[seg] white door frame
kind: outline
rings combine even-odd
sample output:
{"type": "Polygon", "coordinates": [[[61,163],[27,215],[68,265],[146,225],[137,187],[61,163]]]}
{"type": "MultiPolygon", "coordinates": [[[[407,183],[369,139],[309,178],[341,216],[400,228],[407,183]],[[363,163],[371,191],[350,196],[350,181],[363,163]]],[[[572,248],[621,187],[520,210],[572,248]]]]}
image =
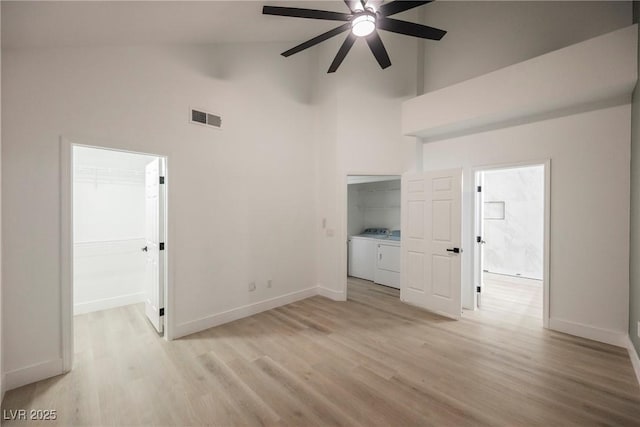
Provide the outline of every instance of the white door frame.
{"type": "MultiPolygon", "coordinates": [[[[61,349],[63,372],[72,370],[74,349],[73,341],[73,274],[74,268],[73,261],[73,147],[76,146],[154,156],[165,159],[165,245],[166,249],[163,255],[165,259],[164,283],[165,305],[165,324],[164,339],[173,340],[173,326],[171,314],[173,313],[173,287],[169,285],[169,271],[171,267],[171,255],[169,239],[169,228],[168,195],[169,191],[168,164],[168,156],[159,154],[142,152],[131,150],[125,147],[118,147],[99,145],[102,141],[97,144],[77,143],[63,135],[60,139],[60,247],[60,258],[61,268],[60,273],[61,295],[61,349]]],[[[86,143],[86,138],[81,139],[86,143]]]]}
{"type": "Polygon", "coordinates": [[[347,301],[348,253],[348,182],[349,176],[398,176],[399,180],[404,172],[359,172],[346,172],[339,181],[339,185],[338,212],[342,215],[341,222],[341,229],[337,236],[340,238],[340,269],[338,270],[341,274],[339,279],[341,298],[340,300],[347,301]]]}
{"type": "MultiPolygon", "coordinates": [[[[472,168],[474,179],[473,191],[475,192],[479,181],[479,173],[494,170],[512,169],[516,168],[534,166],[543,166],[544,170],[544,212],[543,271],[543,328],[549,328],[550,308],[550,237],[551,205],[551,159],[543,159],[545,160],[477,166],[472,168]]],[[[480,246],[475,241],[475,236],[479,235],[478,224],[479,211],[482,207],[478,206],[477,199],[474,193],[472,211],[474,216],[473,253],[473,278],[470,283],[473,297],[473,308],[477,309],[476,279],[481,272],[477,270],[481,268],[480,261],[480,246]]]]}

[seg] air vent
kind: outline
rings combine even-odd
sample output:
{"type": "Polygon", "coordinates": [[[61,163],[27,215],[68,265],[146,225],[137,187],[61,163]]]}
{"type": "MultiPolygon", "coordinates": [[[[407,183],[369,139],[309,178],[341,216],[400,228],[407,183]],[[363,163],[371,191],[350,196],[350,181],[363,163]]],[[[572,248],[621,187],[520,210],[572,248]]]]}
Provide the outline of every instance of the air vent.
{"type": "Polygon", "coordinates": [[[191,109],[191,123],[199,124],[202,125],[217,129],[221,129],[222,121],[221,116],[203,111],[201,110],[191,109]]]}
{"type": "Polygon", "coordinates": [[[195,110],[192,110],[191,119],[192,122],[194,122],[202,124],[207,124],[207,114],[203,112],[195,110]]]}
{"type": "Polygon", "coordinates": [[[211,114],[207,114],[207,124],[212,126],[220,128],[221,126],[221,117],[216,115],[211,114]]]}

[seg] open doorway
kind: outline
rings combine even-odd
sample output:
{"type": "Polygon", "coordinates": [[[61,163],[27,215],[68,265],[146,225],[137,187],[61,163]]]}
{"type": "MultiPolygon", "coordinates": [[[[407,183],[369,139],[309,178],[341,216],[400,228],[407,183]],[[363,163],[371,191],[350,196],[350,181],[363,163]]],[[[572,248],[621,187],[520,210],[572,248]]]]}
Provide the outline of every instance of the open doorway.
{"type": "MultiPolygon", "coordinates": [[[[82,347],[85,340],[79,339],[100,322],[109,324],[108,329],[117,335],[135,328],[151,331],[160,336],[165,330],[164,314],[166,271],[165,237],[166,233],[166,158],[160,156],[69,144],[70,154],[70,211],[62,217],[70,226],[70,244],[65,252],[70,256],[71,316],[64,321],[66,332],[73,334],[77,346],[82,347]]],[[[70,370],[73,340],[65,340],[66,368],[70,370]]]]}
{"type": "Polygon", "coordinates": [[[368,293],[373,292],[399,298],[401,253],[400,243],[401,237],[400,225],[401,221],[401,177],[396,175],[349,175],[347,179],[347,297],[350,292],[368,293]]]}
{"type": "Polygon", "coordinates": [[[544,164],[477,170],[476,175],[477,192],[476,207],[476,307],[480,310],[506,319],[510,318],[525,320],[530,324],[542,326],[546,318],[545,289],[545,273],[546,261],[545,246],[547,230],[546,225],[546,177],[544,164]]]}

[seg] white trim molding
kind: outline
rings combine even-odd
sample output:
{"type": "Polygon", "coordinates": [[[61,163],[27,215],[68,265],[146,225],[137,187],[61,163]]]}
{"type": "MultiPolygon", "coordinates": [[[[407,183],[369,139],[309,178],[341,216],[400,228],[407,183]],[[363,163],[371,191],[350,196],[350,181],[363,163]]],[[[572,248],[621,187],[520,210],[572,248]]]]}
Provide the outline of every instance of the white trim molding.
{"type": "Polygon", "coordinates": [[[7,372],[6,373],[5,381],[3,381],[5,390],[10,390],[38,381],[65,373],[64,372],[63,367],[63,362],[62,358],[58,358],[34,364],[11,371],[7,372]]]}
{"type": "MultiPolygon", "coordinates": [[[[137,152],[122,146],[113,146],[112,141],[99,141],[91,146],[92,141],[88,141],[84,138],[73,138],[62,135],[59,140],[60,154],[60,233],[60,276],[61,298],[60,302],[61,312],[61,349],[62,371],[57,373],[67,372],[72,369],[74,352],[73,327],[74,306],[73,299],[73,279],[75,246],[73,242],[73,148],[77,146],[139,154],[163,158],[165,162],[165,177],[169,176],[167,170],[168,156],[160,154],[137,152]],[[74,141],[83,141],[82,145],[74,141]]],[[[165,330],[164,337],[168,340],[172,339],[173,323],[173,289],[168,279],[172,273],[172,263],[173,251],[166,250],[164,256],[168,258],[165,262],[165,304],[166,312],[164,320],[165,324],[165,330]]],[[[165,224],[171,233],[172,227],[168,227],[168,213],[165,218],[165,224]]],[[[170,249],[169,237],[165,237],[165,242],[170,249]]],[[[32,381],[40,380],[48,377],[43,376],[32,381]]],[[[166,205],[165,212],[169,213],[166,205]]]]}
{"type": "MultiPolygon", "coordinates": [[[[473,166],[472,171],[473,189],[480,185],[478,178],[478,173],[494,170],[500,170],[536,166],[543,166],[544,184],[543,237],[543,328],[549,328],[550,306],[551,272],[550,268],[551,236],[551,171],[552,163],[550,158],[545,159],[533,160],[511,163],[501,163],[489,165],[473,166]]],[[[470,237],[472,241],[464,240],[471,245],[472,265],[472,275],[467,290],[471,292],[473,303],[472,307],[465,307],[463,298],[463,308],[475,310],[477,306],[477,294],[475,290],[480,273],[480,249],[475,240],[480,233],[477,222],[480,206],[478,206],[477,194],[474,189],[472,193],[471,205],[474,227],[470,236],[465,236],[463,231],[463,237],[470,237]]],[[[466,286],[463,278],[462,286],[466,286]]],[[[463,198],[463,206],[465,201],[463,198]]]]}
{"type": "Polygon", "coordinates": [[[314,296],[318,294],[317,286],[293,292],[276,297],[251,304],[246,305],[195,320],[176,325],[173,338],[175,339],[243,318],[247,317],[272,309],[314,296]]]}
{"type": "Polygon", "coordinates": [[[61,316],[61,349],[62,371],[67,372],[72,369],[74,348],[73,329],[73,258],[74,254],[73,235],[73,159],[72,142],[64,137],[60,136],[60,222],[60,292],[61,298],[60,302],[61,316]]]}
{"type": "Polygon", "coordinates": [[[350,177],[364,176],[369,177],[383,177],[387,178],[393,176],[401,178],[404,171],[384,171],[380,170],[376,172],[362,171],[348,171],[338,174],[338,178],[336,194],[337,194],[338,224],[340,228],[336,232],[336,236],[341,237],[335,243],[335,248],[338,252],[340,265],[338,271],[339,275],[337,279],[341,290],[335,291],[325,287],[320,283],[318,283],[318,294],[336,301],[347,301],[348,263],[348,246],[346,243],[348,239],[348,189],[350,177]]]}
{"type": "Polygon", "coordinates": [[[341,302],[346,301],[346,295],[344,291],[339,291],[327,288],[321,285],[318,285],[317,290],[317,294],[326,298],[336,301],[341,302]]]}
{"type": "Polygon", "coordinates": [[[96,311],[109,309],[132,304],[144,302],[145,298],[144,292],[130,294],[96,300],[75,304],[74,305],[74,315],[84,314],[96,311]]]}
{"type": "Polygon", "coordinates": [[[594,327],[592,326],[551,317],[549,321],[549,329],[588,339],[620,347],[628,348],[628,333],[594,327]]]}
{"type": "Polygon", "coordinates": [[[627,334],[627,347],[629,354],[630,359],[639,385],[640,385],[640,359],[638,354],[633,343],[627,334]]]}
{"type": "MultiPolygon", "coordinates": [[[[193,321],[186,322],[176,326],[173,339],[178,338],[250,316],[314,296],[321,295],[336,301],[344,301],[344,293],[317,286],[286,294],[212,315],[193,321]]],[[[69,370],[65,368],[63,359],[59,358],[35,364],[12,371],[6,373],[6,377],[3,383],[5,390],[9,390],[38,381],[65,373],[69,370]]]]}

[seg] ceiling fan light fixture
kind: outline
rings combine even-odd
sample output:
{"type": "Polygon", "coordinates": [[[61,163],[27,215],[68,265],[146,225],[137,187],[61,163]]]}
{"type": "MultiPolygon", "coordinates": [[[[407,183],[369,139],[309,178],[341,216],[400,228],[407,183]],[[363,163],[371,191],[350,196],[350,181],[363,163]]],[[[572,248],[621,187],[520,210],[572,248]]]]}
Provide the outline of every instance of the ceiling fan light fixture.
{"type": "Polygon", "coordinates": [[[382,70],[392,65],[388,53],[378,32],[382,30],[423,39],[434,40],[441,40],[447,31],[416,23],[390,18],[390,16],[416,8],[432,2],[433,0],[410,1],[400,0],[351,0],[343,0],[348,12],[339,12],[323,10],[280,6],[263,6],[263,14],[290,17],[334,21],[342,21],[341,25],[314,37],[282,53],[281,56],[287,57],[307,49],[345,32],[349,32],[339,49],[327,73],[333,73],[337,71],[346,56],[359,38],[363,38],[382,70]]]}
{"type": "Polygon", "coordinates": [[[352,32],[355,36],[360,37],[364,37],[370,35],[376,28],[376,19],[373,13],[364,12],[364,13],[357,15],[352,21],[352,32]]]}

